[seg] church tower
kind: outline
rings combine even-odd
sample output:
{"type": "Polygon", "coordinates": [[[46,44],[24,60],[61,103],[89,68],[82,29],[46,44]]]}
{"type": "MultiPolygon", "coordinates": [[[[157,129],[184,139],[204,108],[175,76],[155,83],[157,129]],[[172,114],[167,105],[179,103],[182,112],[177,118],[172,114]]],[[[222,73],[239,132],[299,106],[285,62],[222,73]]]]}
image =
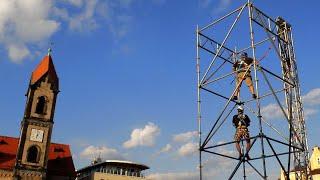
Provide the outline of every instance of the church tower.
{"type": "Polygon", "coordinates": [[[49,148],[51,139],[51,135],[54,122],[53,120],[57,96],[59,89],[59,82],[49,50],[48,56],[47,54],[43,59],[37,67],[32,73],[27,93],[27,98],[24,116],[21,123],[20,136],[14,172],[17,179],[30,179],[30,175],[34,180],[46,179],[46,174],[49,148]]]}

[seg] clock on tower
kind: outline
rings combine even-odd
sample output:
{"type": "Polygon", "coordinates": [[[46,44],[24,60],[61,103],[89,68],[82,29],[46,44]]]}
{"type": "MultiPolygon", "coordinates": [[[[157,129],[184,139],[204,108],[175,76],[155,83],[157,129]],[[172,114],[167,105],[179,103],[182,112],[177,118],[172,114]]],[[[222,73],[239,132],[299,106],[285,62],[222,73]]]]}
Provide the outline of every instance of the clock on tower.
{"type": "Polygon", "coordinates": [[[42,130],[35,129],[31,129],[31,133],[30,138],[31,141],[40,142],[42,142],[43,138],[43,135],[44,131],[42,130]]]}

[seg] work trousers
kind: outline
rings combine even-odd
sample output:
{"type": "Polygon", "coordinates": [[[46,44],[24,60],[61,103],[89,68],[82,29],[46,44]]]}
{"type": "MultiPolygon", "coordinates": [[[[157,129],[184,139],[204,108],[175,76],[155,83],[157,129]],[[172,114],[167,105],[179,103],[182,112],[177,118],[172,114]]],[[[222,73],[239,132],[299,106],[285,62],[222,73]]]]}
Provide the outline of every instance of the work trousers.
{"type": "Polygon", "coordinates": [[[254,89],[251,75],[249,71],[248,70],[246,75],[245,72],[238,72],[237,75],[237,80],[236,87],[238,87],[238,89],[236,91],[235,95],[239,97],[241,85],[242,85],[242,83],[244,80],[249,89],[252,95],[253,93],[254,95],[254,89]],[[243,79],[243,81],[241,80],[243,79]],[[239,88],[238,86],[239,84],[239,88]]]}

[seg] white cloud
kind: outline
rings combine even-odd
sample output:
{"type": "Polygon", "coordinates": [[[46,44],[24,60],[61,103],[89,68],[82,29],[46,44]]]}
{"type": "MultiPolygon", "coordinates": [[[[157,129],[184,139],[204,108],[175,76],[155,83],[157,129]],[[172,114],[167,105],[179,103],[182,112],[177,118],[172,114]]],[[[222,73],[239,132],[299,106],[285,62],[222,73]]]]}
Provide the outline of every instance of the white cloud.
{"type": "Polygon", "coordinates": [[[91,160],[96,157],[100,156],[105,159],[124,159],[122,155],[115,149],[109,148],[105,146],[99,146],[101,147],[91,145],[87,147],[80,153],[80,157],[83,158],[89,159],[91,160]]]}
{"type": "Polygon", "coordinates": [[[198,150],[198,144],[196,143],[189,142],[189,143],[182,145],[178,150],[178,155],[181,156],[190,156],[195,154],[198,150]]]}
{"type": "Polygon", "coordinates": [[[107,9],[103,9],[103,11],[98,11],[103,7],[106,7],[107,4],[105,2],[97,0],[88,0],[84,1],[80,0],[65,0],[64,2],[72,6],[78,10],[74,12],[68,11],[66,8],[58,7],[59,6],[53,7],[52,11],[55,16],[66,22],[67,22],[69,30],[77,32],[89,32],[96,29],[97,28],[99,23],[98,20],[101,16],[105,16],[101,14],[103,12],[103,14],[108,14],[107,9]]]}
{"type": "Polygon", "coordinates": [[[158,151],[151,156],[156,157],[160,155],[160,154],[167,153],[171,151],[172,151],[173,148],[171,144],[167,144],[158,151]]]}
{"type": "Polygon", "coordinates": [[[318,113],[318,110],[317,109],[305,108],[304,113],[306,119],[309,119],[309,117],[318,113]]]}
{"type": "Polygon", "coordinates": [[[81,7],[83,3],[83,0],[63,0],[66,2],[78,7],[81,7]]]}
{"type": "Polygon", "coordinates": [[[158,173],[152,174],[147,177],[147,179],[154,180],[192,180],[200,178],[197,172],[178,172],[176,173],[158,173]]]}
{"type": "Polygon", "coordinates": [[[196,131],[190,131],[188,132],[182,133],[174,135],[173,137],[173,141],[175,142],[184,143],[194,139],[198,134],[198,132],[196,131]]]}
{"type": "Polygon", "coordinates": [[[196,139],[194,138],[197,137],[198,133],[197,131],[189,131],[187,132],[181,133],[173,135],[172,139],[172,143],[176,145],[172,146],[171,144],[167,144],[163,147],[157,152],[155,154],[156,156],[162,154],[162,153],[166,153],[171,151],[177,153],[178,157],[187,156],[192,155],[194,151],[197,151],[197,145],[195,145],[196,147],[193,145],[198,143],[194,143],[196,139]]]}
{"type": "MultiPolygon", "coordinates": [[[[123,45],[125,42],[117,42],[124,38],[130,31],[133,20],[134,19],[129,10],[137,1],[129,0],[110,1],[96,0],[0,0],[0,43],[7,52],[9,58],[14,62],[18,63],[27,58],[32,56],[45,44],[47,44],[48,39],[60,29],[66,28],[72,32],[87,33],[91,32],[99,27],[103,27],[107,29],[111,35],[110,39],[116,43],[123,45]]],[[[158,4],[163,4],[166,0],[152,0],[151,3],[158,4]]],[[[126,47],[125,52],[129,49],[126,47]]]]}
{"type": "Polygon", "coordinates": [[[50,8],[51,10],[52,5],[51,1],[43,0],[11,0],[9,1],[0,1],[0,43],[8,50],[8,54],[9,58],[15,62],[19,62],[30,55],[30,51],[27,46],[28,44],[33,45],[41,42],[46,40],[54,33],[59,29],[60,23],[56,21],[49,18],[50,8]]]}
{"type": "Polygon", "coordinates": [[[285,118],[285,117],[283,113],[278,104],[272,103],[273,104],[269,104],[261,108],[261,114],[263,117],[264,118],[269,120],[274,119],[285,118]]]}
{"type": "Polygon", "coordinates": [[[172,146],[170,144],[166,144],[166,146],[164,146],[164,147],[160,149],[159,153],[163,153],[168,152],[172,149],[172,146]]]}
{"type": "Polygon", "coordinates": [[[319,105],[320,103],[320,88],[317,88],[313,89],[306,94],[307,95],[302,96],[302,98],[304,105],[309,106],[315,105],[319,105]]]}
{"type": "Polygon", "coordinates": [[[53,13],[55,17],[60,18],[65,21],[69,21],[69,14],[67,10],[68,9],[54,7],[52,9],[52,13],[53,13]]]}
{"type": "Polygon", "coordinates": [[[7,48],[8,48],[8,55],[10,59],[14,62],[18,63],[22,61],[21,60],[25,57],[27,57],[30,53],[30,52],[26,46],[22,45],[9,44],[7,48]]]}
{"type": "Polygon", "coordinates": [[[218,5],[214,10],[215,13],[219,13],[225,11],[231,4],[231,0],[220,0],[218,5]]]}
{"type": "Polygon", "coordinates": [[[128,12],[128,8],[132,7],[133,0],[110,1],[92,0],[83,1],[69,0],[64,0],[70,5],[71,5],[78,10],[72,13],[63,7],[57,7],[59,6],[53,8],[53,14],[68,24],[69,31],[82,33],[85,32],[91,32],[99,27],[106,27],[116,42],[118,41],[127,35],[130,29],[133,18],[128,12]]]}
{"type": "Polygon", "coordinates": [[[115,37],[118,39],[120,39],[127,35],[130,28],[130,24],[132,20],[132,16],[126,15],[120,15],[116,17],[114,17],[113,22],[108,23],[108,26],[109,30],[113,35],[115,37]]]}
{"type": "MultiPolygon", "coordinates": [[[[203,159],[203,179],[205,180],[209,180],[213,178],[214,176],[214,179],[225,179],[228,177],[224,177],[229,174],[230,168],[232,168],[234,165],[232,160],[212,155],[211,158],[205,159],[203,159]]],[[[197,167],[194,169],[192,169],[188,171],[182,172],[177,172],[157,173],[151,174],[146,178],[153,180],[190,180],[199,179],[199,171],[197,167]]],[[[234,156],[236,155],[236,151],[226,150],[220,147],[220,153],[229,155],[234,156]]]]}
{"type": "Polygon", "coordinates": [[[160,133],[160,128],[156,125],[150,122],[143,128],[134,129],[131,134],[131,138],[127,141],[123,143],[123,147],[127,148],[131,148],[139,146],[153,146],[155,143],[156,138],[160,133]]]}
{"type": "MultiPolygon", "coordinates": [[[[129,25],[132,18],[124,13],[117,8],[117,12],[109,10],[111,2],[107,2],[98,0],[65,0],[61,1],[35,0],[16,0],[4,1],[4,0],[0,2],[0,42],[7,51],[9,58],[14,62],[20,62],[35,53],[31,51],[30,47],[32,47],[34,51],[37,51],[38,46],[45,43],[49,38],[61,28],[61,22],[66,22],[71,31],[84,32],[88,32],[97,28],[102,22],[114,36],[114,38],[122,38],[128,33],[129,25]],[[60,2],[63,6],[67,5],[72,6],[78,10],[70,11],[65,8],[61,8],[57,6],[60,2]]],[[[119,7],[120,2],[112,2],[114,5],[119,7]]]]}
{"type": "MultiPolygon", "coordinates": [[[[213,179],[226,179],[228,174],[230,170],[234,165],[234,160],[218,157],[220,156],[211,155],[209,156],[203,156],[202,162],[203,172],[203,179],[206,180],[212,179],[212,177],[216,177],[213,179]]],[[[147,176],[147,179],[154,180],[193,180],[199,178],[199,173],[198,164],[195,164],[194,169],[186,170],[182,172],[174,172],[174,170],[171,171],[173,172],[154,173],[147,176]]],[[[190,142],[181,146],[178,151],[178,156],[186,156],[195,155],[196,152],[198,152],[198,144],[190,142]]],[[[218,147],[216,152],[233,157],[237,157],[238,154],[235,148],[228,149],[224,147],[218,147]]],[[[223,140],[217,143],[220,144],[225,142],[223,140]]]]}
{"type": "Polygon", "coordinates": [[[73,16],[69,18],[69,28],[72,30],[77,31],[81,31],[92,30],[97,28],[98,24],[95,17],[95,13],[98,6],[99,5],[97,0],[86,0],[84,4],[83,11],[79,14],[73,16]]]}
{"type": "MultiPolygon", "coordinates": [[[[302,100],[303,100],[304,112],[305,118],[307,119],[311,116],[318,113],[319,110],[314,107],[320,105],[320,88],[316,88],[311,90],[305,95],[301,96],[302,100]]],[[[264,118],[269,120],[274,119],[285,118],[283,114],[283,113],[278,105],[278,104],[273,103],[265,106],[261,108],[261,113],[263,117],[264,118]]],[[[285,109],[284,109],[285,111],[287,110],[285,109]]]]}
{"type": "Polygon", "coordinates": [[[199,1],[200,7],[205,8],[209,7],[210,3],[211,5],[212,0],[201,0],[199,1]]]}
{"type": "MultiPolygon", "coordinates": [[[[270,104],[261,108],[261,113],[264,119],[270,120],[277,119],[285,119],[285,116],[284,116],[282,111],[278,105],[276,104],[270,104]]],[[[306,119],[315,114],[319,111],[318,110],[307,107],[305,107],[304,110],[304,114],[306,119]]],[[[308,106],[308,104],[305,104],[305,106],[308,106]]],[[[285,109],[284,109],[285,111],[287,110],[285,109]]]]}
{"type": "Polygon", "coordinates": [[[202,8],[206,8],[213,7],[213,13],[220,13],[224,11],[230,6],[232,1],[230,0],[219,0],[219,2],[218,2],[214,0],[200,0],[199,3],[200,7],[202,8]]]}

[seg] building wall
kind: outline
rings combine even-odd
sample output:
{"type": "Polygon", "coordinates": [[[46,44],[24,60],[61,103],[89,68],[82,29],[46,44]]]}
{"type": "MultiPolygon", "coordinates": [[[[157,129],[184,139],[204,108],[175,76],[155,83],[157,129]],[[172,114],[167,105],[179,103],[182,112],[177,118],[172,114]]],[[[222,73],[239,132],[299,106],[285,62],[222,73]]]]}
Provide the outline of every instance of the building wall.
{"type": "Polygon", "coordinates": [[[27,129],[26,140],[23,148],[22,159],[21,163],[25,165],[40,167],[40,168],[46,166],[46,159],[48,140],[51,130],[48,128],[53,128],[51,127],[45,127],[45,125],[41,126],[38,126],[42,123],[39,123],[39,125],[29,125],[27,129]],[[27,161],[27,157],[28,151],[31,146],[36,146],[40,148],[39,151],[39,162],[35,163],[32,163],[27,161]],[[30,141],[31,134],[31,130],[34,129],[41,130],[44,132],[43,137],[43,141],[41,142],[30,141]]]}
{"type": "MultiPolygon", "coordinates": [[[[48,80],[48,76],[41,81],[39,86],[34,89],[34,88],[29,87],[26,107],[26,111],[24,115],[24,118],[21,124],[20,140],[18,150],[16,161],[16,171],[20,174],[21,169],[33,170],[37,172],[41,172],[42,176],[45,176],[45,169],[47,168],[48,156],[49,147],[50,147],[51,136],[53,125],[53,120],[52,118],[54,113],[55,97],[55,93],[51,88],[52,84],[48,80]],[[36,157],[34,161],[28,161],[29,151],[31,147],[36,147],[37,151],[36,157]],[[38,104],[38,97],[45,97],[45,102],[40,104],[43,104],[42,112],[36,112],[38,104]],[[39,139],[35,139],[32,135],[32,131],[33,129],[37,131],[42,131],[42,135],[39,139]]],[[[26,175],[20,175],[23,177],[26,175]]]]}
{"type": "Polygon", "coordinates": [[[130,176],[118,175],[103,173],[96,172],[95,174],[94,172],[93,180],[146,180],[145,178],[139,177],[130,176]]]}
{"type": "MultiPolygon", "coordinates": [[[[34,174],[36,173],[29,171],[31,172],[24,171],[22,174],[20,171],[20,174],[21,180],[41,180],[43,179],[41,175],[42,174],[34,174]]],[[[13,176],[13,172],[12,171],[0,170],[0,180],[14,180],[13,176]]],[[[76,179],[74,177],[58,176],[50,176],[44,179],[51,180],[72,180],[76,179]]]]}
{"type": "Polygon", "coordinates": [[[46,179],[49,180],[73,180],[76,178],[72,177],[60,176],[50,176],[46,179]]]}
{"type": "MultiPolygon", "coordinates": [[[[296,180],[297,178],[296,177],[296,173],[294,172],[290,172],[289,177],[290,180],[296,180]]],[[[285,174],[281,169],[281,173],[280,180],[287,180],[285,178],[285,174]]],[[[304,174],[302,177],[302,180],[306,180],[307,179],[304,174]]],[[[301,173],[299,172],[298,172],[299,174],[301,173]]]]}
{"type": "Polygon", "coordinates": [[[0,170],[0,179],[3,180],[13,180],[13,172],[12,171],[0,170]]]}
{"type": "Polygon", "coordinates": [[[312,175],[313,180],[320,180],[320,174],[315,174],[317,175],[312,175]]]}
{"type": "Polygon", "coordinates": [[[25,175],[24,176],[20,176],[21,180],[43,180],[43,178],[39,176],[35,176],[25,175]]]}
{"type": "MultiPolygon", "coordinates": [[[[29,171],[20,171],[19,174],[20,179],[23,180],[41,180],[43,179],[41,173],[37,173],[29,171]]],[[[14,176],[13,171],[10,171],[0,170],[0,179],[3,180],[14,180],[14,176]]]]}
{"type": "Polygon", "coordinates": [[[313,180],[320,180],[320,147],[314,147],[313,150],[313,152],[310,159],[310,163],[311,173],[313,180]]]}
{"type": "Polygon", "coordinates": [[[20,170],[16,172],[16,175],[22,180],[43,180],[45,176],[45,173],[41,172],[34,171],[28,170],[20,170]]]}
{"type": "Polygon", "coordinates": [[[80,177],[77,177],[76,180],[89,180],[94,179],[93,175],[94,176],[93,174],[88,174],[86,175],[84,177],[84,175],[80,177]]]}

